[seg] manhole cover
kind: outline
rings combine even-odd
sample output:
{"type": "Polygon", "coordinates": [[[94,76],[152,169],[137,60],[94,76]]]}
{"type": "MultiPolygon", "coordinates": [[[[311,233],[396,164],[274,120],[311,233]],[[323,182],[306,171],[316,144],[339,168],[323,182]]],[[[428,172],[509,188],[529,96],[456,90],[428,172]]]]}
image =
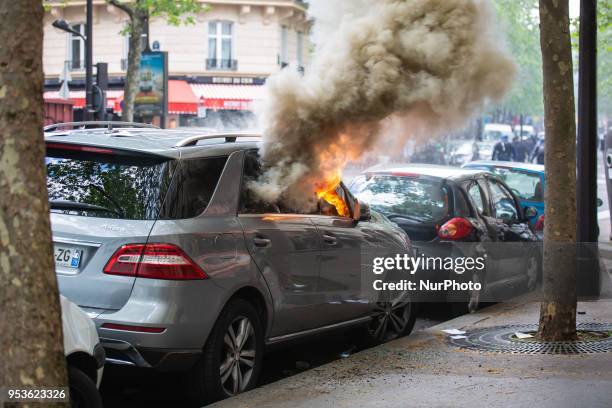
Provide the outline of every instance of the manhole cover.
{"type": "MultiPolygon", "coordinates": [[[[600,339],[586,340],[571,342],[542,342],[535,340],[520,340],[515,337],[515,332],[527,333],[536,332],[539,327],[535,324],[529,325],[513,325],[492,327],[473,330],[465,334],[466,338],[458,339],[450,339],[450,343],[456,346],[473,350],[518,354],[587,354],[612,352],[612,336],[607,336],[600,339]]],[[[599,333],[612,333],[612,324],[604,323],[582,323],[577,325],[577,330],[599,333]]]]}

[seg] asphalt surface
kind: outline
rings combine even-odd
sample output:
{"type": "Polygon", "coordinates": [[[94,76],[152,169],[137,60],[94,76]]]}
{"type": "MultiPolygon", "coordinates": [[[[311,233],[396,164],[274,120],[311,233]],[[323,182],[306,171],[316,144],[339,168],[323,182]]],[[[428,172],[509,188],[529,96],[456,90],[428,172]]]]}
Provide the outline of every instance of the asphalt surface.
{"type": "MultiPolygon", "coordinates": [[[[120,408],[137,408],[141,407],[154,408],[165,408],[173,406],[184,407],[190,406],[183,390],[183,381],[184,377],[175,373],[157,373],[151,370],[106,365],[102,385],[100,389],[105,407],[120,408]]],[[[266,354],[260,379],[260,386],[268,384],[298,374],[334,361],[346,358],[357,352],[361,351],[350,337],[349,333],[328,333],[293,345],[269,351],[266,354]]],[[[429,308],[417,319],[413,333],[435,325],[452,318],[443,307],[431,304],[429,308]]]]}
{"type": "MultiPolygon", "coordinates": [[[[214,407],[241,408],[383,407],[388,408],[423,407],[428,408],[472,407],[476,408],[505,407],[521,408],[525,407],[560,408],[587,407],[610,408],[612,399],[612,353],[590,353],[577,355],[519,354],[469,350],[452,345],[444,329],[471,330],[518,324],[532,324],[538,322],[540,303],[529,300],[531,295],[526,295],[507,303],[501,303],[417,332],[411,335],[285,379],[218,403],[214,407]]],[[[578,303],[578,322],[612,322],[612,302],[608,300],[578,303]]]]}

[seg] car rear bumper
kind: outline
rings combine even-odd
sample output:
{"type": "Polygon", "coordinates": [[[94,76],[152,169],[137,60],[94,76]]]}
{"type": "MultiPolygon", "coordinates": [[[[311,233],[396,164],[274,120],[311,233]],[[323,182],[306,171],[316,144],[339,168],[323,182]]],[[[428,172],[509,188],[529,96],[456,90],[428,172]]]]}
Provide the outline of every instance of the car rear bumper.
{"type": "Polygon", "coordinates": [[[201,354],[201,350],[152,349],[142,348],[137,348],[133,345],[127,342],[113,339],[101,338],[100,340],[106,351],[106,364],[130,366],[144,368],[152,368],[161,371],[183,371],[188,369],[193,366],[201,354]]]}
{"type": "Polygon", "coordinates": [[[100,340],[106,352],[106,363],[169,370],[188,368],[198,358],[225,300],[222,296],[226,292],[222,290],[211,280],[182,282],[178,281],[158,281],[150,279],[137,279],[130,300],[119,310],[107,310],[100,313],[94,318],[100,340]]]}

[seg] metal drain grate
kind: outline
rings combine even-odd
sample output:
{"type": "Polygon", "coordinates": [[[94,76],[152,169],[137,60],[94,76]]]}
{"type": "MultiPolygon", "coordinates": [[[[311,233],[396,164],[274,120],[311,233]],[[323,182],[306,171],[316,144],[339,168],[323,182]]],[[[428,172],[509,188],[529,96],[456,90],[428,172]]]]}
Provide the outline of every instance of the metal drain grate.
{"type": "MultiPolygon", "coordinates": [[[[542,342],[535,340],[525,341],[514,338],[514,332],[528,333],[537,331],[538,327],[535,323],[530,325],[513,325],[492,327],[473,330],[466,333],[466,338],[460,339],[450,339],[450,343],[459,347],[473,350],[515,354],[588,354],[612,352],[612,337],[586,341],[564,342],[542,342]]],[[[577,325],[577,329],[582,331],[603,332],[608,333],[612,332],[612,324],[606,323],[582,323],[577,325]]]]}

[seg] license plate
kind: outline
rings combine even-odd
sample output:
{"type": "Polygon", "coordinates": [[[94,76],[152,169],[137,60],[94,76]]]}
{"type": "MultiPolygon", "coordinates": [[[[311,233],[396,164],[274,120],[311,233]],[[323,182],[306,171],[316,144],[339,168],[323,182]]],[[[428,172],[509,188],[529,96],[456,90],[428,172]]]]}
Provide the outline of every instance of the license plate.
{"type": "Polygon", "coordinates": [[[71,268],[75,269],[79,267],[82,253],[82,251],[78,249],[68,247],[60,246],[54,246],[54,256],[56,268],[57,267],[71,268]]]}

